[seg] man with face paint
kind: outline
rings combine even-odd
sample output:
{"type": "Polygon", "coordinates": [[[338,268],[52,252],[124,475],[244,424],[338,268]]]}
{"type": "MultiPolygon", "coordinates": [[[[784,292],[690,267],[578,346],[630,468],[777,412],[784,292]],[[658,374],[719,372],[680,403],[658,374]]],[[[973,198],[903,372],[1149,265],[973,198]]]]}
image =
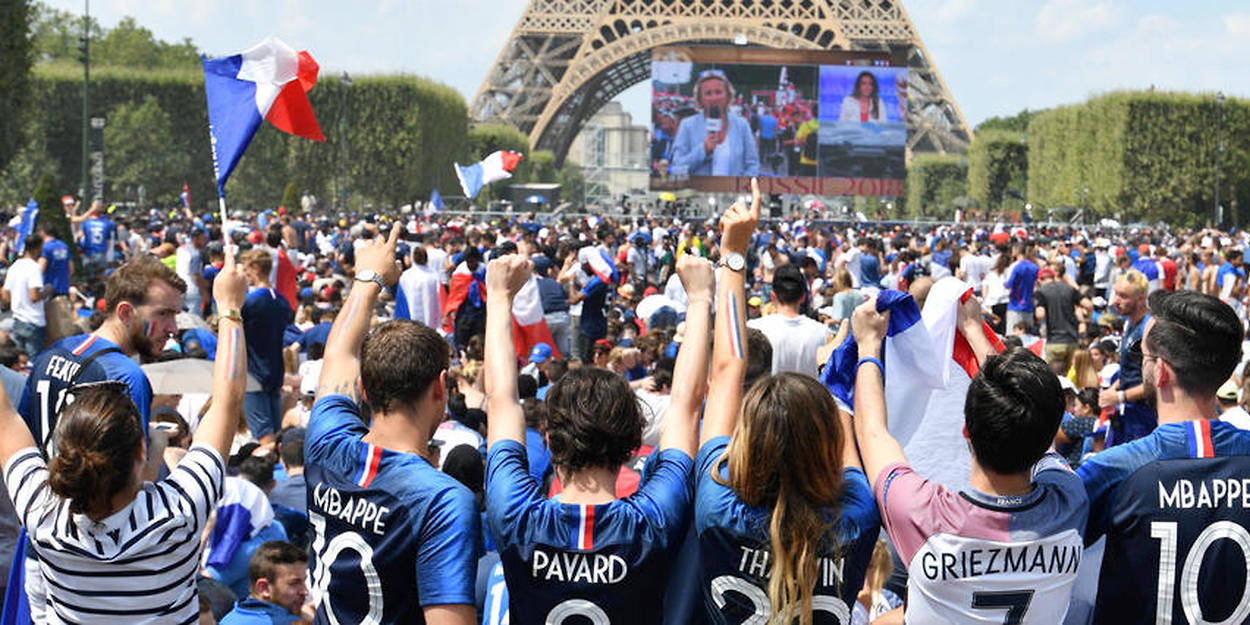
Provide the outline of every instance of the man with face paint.
{"type": "MultiPolygon", "coordinates": [[[[147,433],[152,399],[152,387],[137,361],[158,357],[167,340],[177,330],[175,317],[181,311],[186,284],[174,271],[152,256],[142,255],[122,265],[107,280],[105,294],[105,320],[95,332],[66,337],[41,352],[34,360],[18,410],[45,455],[50,454],[55,447],[52,443],[58,417],[69,389],[76,384],[104,381],[123,381],[129,386],[130,396],[143,419],[143,431],[147,433]]],[[[26,589],[32,614],[43,614],[46,609],[46,585],[39,571],[36,550],[28,546],[26,568],[26,589]]],[[[165,445],[164,437],[153,436],[148,443],[148,463],[144,470],[143,480],[154,481],[159,477],[165,445]]]]}

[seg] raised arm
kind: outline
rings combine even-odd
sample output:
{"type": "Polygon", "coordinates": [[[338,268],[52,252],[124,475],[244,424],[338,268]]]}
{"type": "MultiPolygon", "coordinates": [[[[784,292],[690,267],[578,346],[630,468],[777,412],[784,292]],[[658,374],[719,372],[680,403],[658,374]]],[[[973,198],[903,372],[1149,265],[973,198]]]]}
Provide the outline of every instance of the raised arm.
{"type": "Polygon", "coordinates": [[[248,281],[241,267],[236,264],[232,246],[227,246],[225,264],[214,282],[213,296],[219,312],[218,327],[218,348],[214,368],[212,403],[195,433],[194,442],[206,444],[216,449],[223,458],[229,456],[238,415],[242,413],[247,371],[243,323],[240,314],[246,295],[248,281]]]}
{"type": "Polygon", "coordinates": [[[986,359],[991,355],[995,354],[996,350],[986,336],[981,303],[977,297],[973,296],[961,304],[958,310],[958,322],[965,338],[972,348],[979,366],[983,365],[986,359]]]}
{"type": "Polygon", "coordinates": [[[395,249],[402,224],[396,223],[386,240],[379,237],[368,245],[356,251],[356,275],[366,279],[356,280],[332,327],[326,342],[317,393],[318,398],[330,395],[344,395],[359,402],[360,350],[365,335],[369,328],[373,310],[382,288],[371,276],[375,275],[389,285],[395,284],[400,273],[399,265],[395,258],[395,249]]]}
{"type": "Polygon", "coordinates": [[[484,386],[487,397],[487,434],[489,446],[500,440],[525,441],[525,421],[517,390],[517,358],[513,336],[512,303],[516,294],[528,281],[531,275],[532,261],[518,254],[510,254],[490,261],[487,267],[487,317],[486,321],[484,386]]]}
{"type": "Polygon", "coordinates": [[[684,255],[677,265],[677,270],[689,297],[685,321],[686,329],[673,372],[670,402],[663,418],[660,442],[660,449],[680,449],[693,457],[697,451],[698,437],[698,412],[706,391],[709,354],[709,332],[712,298],[716,283],[714,268],[710,261],[691,255],[684,255]]]}
{"type": "MultiPolygon", "coordinates": [[[[712,374],[700,437],[700,445],[717,436],[730,436],[734,431],[743,393],[742,387],[748,358],[745,321],[745,271],[733,271],[726,266],[719,279],[717,303],[719,310],[715,320],[712,374]]],[[[731,206],[721,218],[722,235],[721,250],[723,257],[736,253],[745,257],[751,236],[754,231],[760,215],[760,197],[757,179],[752,179],[753,197],[750,209],[740,202],[731,206]]]]}
{"type": "Polygon", "coordinates": [[[860,360],[856,367],[856,380],[854,390],[854,420],[855,432],[865,472],[870,484],[874,484],[882,469],[895,462],[906,462],[902,448],[887,430],[887,417],[884,390],[883,370],[869,358],[880,362],[883,340],[887,330],[888,314],[878,313],[875,294],[856,309],[851,318],[852,332],[858,347],[860,360]]]}

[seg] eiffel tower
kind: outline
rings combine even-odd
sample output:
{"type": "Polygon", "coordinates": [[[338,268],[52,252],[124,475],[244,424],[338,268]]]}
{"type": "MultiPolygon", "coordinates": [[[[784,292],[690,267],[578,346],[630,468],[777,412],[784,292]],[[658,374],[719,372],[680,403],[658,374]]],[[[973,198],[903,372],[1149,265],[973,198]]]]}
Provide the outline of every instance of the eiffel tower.
{"type": "Polygon", "coordinates": [[[577,134],[599,108],[626,89],[649,78],[652,48],[682,43],[745,45],[779,49],[815,49],[905,52],[910,72],[907,97],[909,137],[907,152],[964,153],[973,134],[899,0],[532,0],[470,104],[471,121],[509,123],[528,135],[532,149],[553,150],[561,164],[577,134]]]}

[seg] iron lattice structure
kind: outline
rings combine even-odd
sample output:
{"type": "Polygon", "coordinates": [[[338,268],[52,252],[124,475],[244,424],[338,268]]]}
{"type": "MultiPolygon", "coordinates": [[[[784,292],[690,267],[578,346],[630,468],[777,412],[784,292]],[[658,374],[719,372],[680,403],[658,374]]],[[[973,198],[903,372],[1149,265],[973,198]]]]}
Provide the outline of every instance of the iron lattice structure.
{"type": "Polygon", "coordinates": [[[473,122],[507,122],[528,135],[532,148],[552,150],[561,164],[574,138],[591,115],[622,91],[649,78],[652,48],[683,43],[738,44],[780,49],[821,49],[884,52],[904,51],[908,62],[908,152],[963,153],[971,142],[972,132],[899,0],[532,0],[472,101],[470,117],[473,122]]]}

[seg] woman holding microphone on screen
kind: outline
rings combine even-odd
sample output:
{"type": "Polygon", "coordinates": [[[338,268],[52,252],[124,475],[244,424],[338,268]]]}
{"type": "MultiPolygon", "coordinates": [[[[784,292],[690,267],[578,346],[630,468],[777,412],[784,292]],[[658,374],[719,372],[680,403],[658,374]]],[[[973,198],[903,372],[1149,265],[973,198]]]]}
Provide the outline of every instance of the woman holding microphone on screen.
{"type": "Polygon", "coordinates": [[[758,150],[748,121],[740,116],[732,113],[729,106],[735,97],[735,90],[722,70],[710,69],[702,72],[694,86],[695,103],[700,112],[683,120],[678,128],[670,173],[674,175],[729,176],[757,176],[759,168],[758,150]]]}

